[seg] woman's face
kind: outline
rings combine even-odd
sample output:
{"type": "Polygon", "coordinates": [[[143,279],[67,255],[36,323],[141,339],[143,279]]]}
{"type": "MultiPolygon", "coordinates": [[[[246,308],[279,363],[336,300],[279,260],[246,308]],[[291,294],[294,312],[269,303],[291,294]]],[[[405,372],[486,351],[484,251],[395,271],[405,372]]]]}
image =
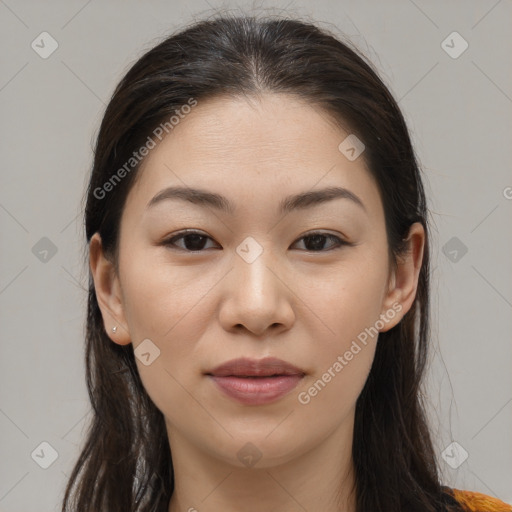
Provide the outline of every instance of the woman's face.
{"type": "Polygon", "coordinates": [[[165,417],[171,443],[177,439],[217,459],[238,466],[249,465],[247,455],[257,458],[259,467],[272,467],[306,453],[332,435],[350,435],[356,400],[366,381],[374,355],[378,331],[385,331],[397,324],[413,300],[416,273],[409,282],[409,295],[395,285],[397,277],[390,273],[384,214],[378,189],[361,156],[355,159],[352,151],[338,147],[349,134],[338,129],[323,113],[288,95],[268,94],[257,100],[222,98],[201,102],[150,152],[127,199],[122,217],[119,247],[119,273],[108,297],[98,288],[107,331],[117,324],[118,334],[109,333],[116,344],[133,343],[140,376],[149,395],[165,417]],[[238,358],[260,359],[275,357],[300,370],[285,377],[283,367],[275,366],[281,377],[243,377],[244,367],[225,372],[232,377],[210,376],[219,365],[238,358]],[[164,192],[169,187],[196,189],[226,198],[214,203],[164,192]],[[349,192],[329,196],[319,191],[336,187],[349,192]],[[304,199],[290,201],[289,197],[306,194],[304,199]],[[174,239],[186,229],[194,233],[174,239]]]}

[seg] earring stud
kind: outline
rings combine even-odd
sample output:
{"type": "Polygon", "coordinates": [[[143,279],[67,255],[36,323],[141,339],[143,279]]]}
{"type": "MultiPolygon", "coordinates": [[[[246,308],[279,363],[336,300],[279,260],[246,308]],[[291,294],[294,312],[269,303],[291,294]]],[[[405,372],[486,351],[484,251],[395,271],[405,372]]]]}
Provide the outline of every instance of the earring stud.
{"type": "Polygon", "coordinates": [[[116,333],[117,329],[117,326],[113,326],[112,328],[112,332],[116,333]]]}

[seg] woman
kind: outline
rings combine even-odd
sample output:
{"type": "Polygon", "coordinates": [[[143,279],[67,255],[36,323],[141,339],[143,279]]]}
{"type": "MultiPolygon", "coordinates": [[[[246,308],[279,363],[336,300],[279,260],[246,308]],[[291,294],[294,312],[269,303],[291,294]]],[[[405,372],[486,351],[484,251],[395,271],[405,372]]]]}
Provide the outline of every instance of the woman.
{"type": "Polygon", "coordinates": [[[429,260],[428,213],[420,172],[401,111],[375,71],[350,46],[312,25],[293,20],[222,17],[198,23],[162,42],[137,61],[118,85],[107,108],[98,137],[84,216],[91,271],[87,323],[87,382],[95,415],[67,488],[62,511],[307,511],[385,512],[491,510],[512,510],[510,506],[489,496],[442,486],[422,401],[421,384],[429,341],[429,260]]]}

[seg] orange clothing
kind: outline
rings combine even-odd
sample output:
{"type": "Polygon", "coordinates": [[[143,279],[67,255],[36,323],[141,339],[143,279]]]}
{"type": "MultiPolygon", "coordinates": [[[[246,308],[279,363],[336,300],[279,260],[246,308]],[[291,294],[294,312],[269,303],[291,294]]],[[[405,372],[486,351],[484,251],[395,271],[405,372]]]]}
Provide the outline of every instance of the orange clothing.
{"type": "Polygon", "coordinates": [[[460,490],[452,488],[452,491],[455,498],[467,512],[512,512],[512,506],[496,498],[481,493],[464,490],[460,490]]]}

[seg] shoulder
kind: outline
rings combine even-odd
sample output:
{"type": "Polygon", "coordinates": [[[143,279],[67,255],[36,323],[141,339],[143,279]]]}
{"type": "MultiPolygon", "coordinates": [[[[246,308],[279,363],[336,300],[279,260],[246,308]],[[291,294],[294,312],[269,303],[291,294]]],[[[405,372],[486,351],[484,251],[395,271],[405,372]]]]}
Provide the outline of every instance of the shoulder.
{"type": "Polygon", "coordinates": [[[460,505],[468,512],[512,512],[512,506],[504,502],[497,498],[486,495],[481,493],[451,488],[451,493],[460,505]]]}

